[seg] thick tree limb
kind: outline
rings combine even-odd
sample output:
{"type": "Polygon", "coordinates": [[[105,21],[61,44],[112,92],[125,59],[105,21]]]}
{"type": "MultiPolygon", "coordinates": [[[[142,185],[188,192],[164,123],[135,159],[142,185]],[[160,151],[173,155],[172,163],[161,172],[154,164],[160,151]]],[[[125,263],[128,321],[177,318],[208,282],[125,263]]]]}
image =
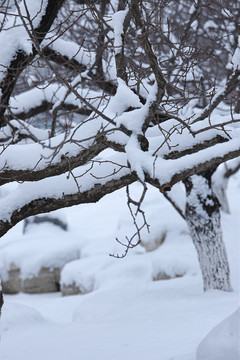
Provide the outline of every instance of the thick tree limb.
{"type": "Polygon", "coordinates": [[[83,63],[78,61],[77,58],[73,57],[67,57],[67,55],[64,55],[60,53],[49,47],[44,47],[43,50],[43,54],[50,60],[68,69],[79,73],[88,70],[88,79],[87,79],[90,84],[97,87],[105,92],[110,95],[115,95],[117,88],[116,84],[113,82],[109,80],[105,80],[102,76],[102,78],[97,77],[90,69],[92,67],[87,65],[83,63]]]}
{"type": "Polygon", "coordinates": [[[9,221],[0,221],[0,237],[4,235],[9,230],[19,222],[26,218],[37,214],[42,213],[53,211],[62,208],[87,203],[95,203],[103,197],[108,194],[123,187],[132,183],[137,180],[137,176],[134,174],[129,174],[116,180],[111,180],[107,182],[103,185],[96,184],[93,188],[81,193],[82,192],[78,192],[70,195],[62,195],[62,197],[58,199],[54,198],[43,198],[34,200],[29,203],[25,205],[21,208],[16,210],[12,213],[9,221]]]}
{"type": "Polygon", "coordinates": [[[44,47],[43,52],[46,57],[48,57],[49,60],[53,61],[58,64],[63,66],[70,70],[74,70],[80,72],[86,71],[87,67],[85,64],[81,63],[74,58],[75,57],[70,58],[65,55],[63,55],[59,52],[57,52],[49,47],[44,47]]]}
{"type": "MultiPolygon", "coordinates": [[[[5,219],[0,220],[0,236],[3,235],[16,224],[27,217],[41,213],[52,211],[63,207],[67,207],[79,204],[96,202],[104,196],[138,180],[137,174],[133,171],[126,174],[126,170],[123,175],[116,176],[117,172],[103,178],[107,180],[102,183],[98,183],[98,177],[93,176],[96,180],[92,186],[81,192],[81,180],[84,184],[84,176],[80,177],[79,190],[72,194],[65,195],[64,193],[59,197],[55,195],[52,197],[37,198],[27,203],[24,203],[20,208],[14,199],[14,204],[8,203],[8,207],[12,208],[12,212],[8,215],[8,220],[6,220],[6,215],[4,215],[5,219]]],[[[163,180],[169,178],[163,174],[162,179],[160,175],[158,179],[151,176],[145,172],[145,180],[152,185],[156,187],[163,193],[171,188],[176,183],[183,180],[192,175],[205,171],[210,170],[221,163],[240,155],[240,146],[239,149],[226,153],[223,157],[218,156],[213,158],[209,155],[209,159],[199,163],[194,166],[189,165],[175,172],[168,181],[163,180]]],[[[169,160],[169,166],[171,166],[171,161],[180,161],[178,160],[169,160]]]]}
{"type": "MultiPolygon", "coordinates": [[[[240,145],[238,149],[227,152],[226,154],[222,156],[210,157],[210,159],[199,163],[194,166],[188,168],[187,165],[184,170],[176,171],[174,175],[172,176],[170,181],[160,185],[160,190],[163,192],[171,189],[172,186],[180,181],[182,181],[188,177],[202,172],[216,168],[219,165],[224,162],[235,158],[239,156],[240,156],[240,145]]],[[[147,177],[147,181],[153,184],[151,185],[155,185],[155,180],[150,180],[148,176],[147,177]]],[[[169,166],[171,166],[171,164],[169,161],[169,166]]]]}
{"type": "Polygon", "coordinates": [[[41,169],[37,169],[21,170],[22,169],[16,170],[8,169],[6,165],[0,172],[0,186],[10,182],[16,181],[20,182],[27,181],[38,181],[50,177],[59,175],[72,170],[87,163],[99,154],[99,153],[108,148],[112,148],[117,151],[121,151],[124,152],[124,146],[119,145],[107,140],[105,136],[100,134],[96,136],[94,144],[89,146],[85,149],[80,149],[77,155],[71,156],[65,155],[63,154],[60,161],[55,163],[45,162],[45,166],[41,169]]]}
{"type": "Polygon", "coordinates": [[[215,145],[218,144],[229,141],[225,138],[219,135],[216,136],[209,140],[206,140],[202,142],[192,146],[189,148],[179,151],[173,151],[168,154],[167,154],[163,157],[166,159],[177,159],[183,157],[183,156],[195,153],[199,151],[215,145]]]}

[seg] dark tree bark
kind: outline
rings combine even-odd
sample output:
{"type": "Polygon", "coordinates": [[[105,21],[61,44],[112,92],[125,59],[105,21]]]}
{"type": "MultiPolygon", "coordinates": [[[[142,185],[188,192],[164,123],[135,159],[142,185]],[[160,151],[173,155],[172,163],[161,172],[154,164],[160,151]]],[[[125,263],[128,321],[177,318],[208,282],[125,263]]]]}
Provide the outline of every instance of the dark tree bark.
{"type": "Polygon", "coordinates": [[[3,305],[4,302],[3,299],[2,291],[0,289],[0,317],[1,315],[1,309],[3,305]]]}
{"type": "Polygon", "coordinates": [[[225,246],[223,240],[220,218],[220,205],[217,198],[211,188],[211,179],[212,171],[206,171],[206,172],[191,176],[184,181],[187,195],[186,210],[186,219],[194,245],[197,251],[199,261],[203,279],[204,291],[211,289],[216,289],[226,291],[232,291],[230,280],[230,271],[225,246]]]}

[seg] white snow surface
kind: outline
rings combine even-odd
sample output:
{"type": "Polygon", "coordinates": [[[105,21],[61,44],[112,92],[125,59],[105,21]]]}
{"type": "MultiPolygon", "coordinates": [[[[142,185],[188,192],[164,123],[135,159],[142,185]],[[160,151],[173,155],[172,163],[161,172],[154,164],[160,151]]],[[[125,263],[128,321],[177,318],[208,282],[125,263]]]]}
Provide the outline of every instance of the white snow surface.
{"type": "MultiPolygon", "coordinates": [[[[151,231],[142,233],[145,242],[153,243],[166,232],[166,238],[162,245],[155,250],[148,252],[141,246],[134,248],[124,260],[108,257],[108,253],[121,255],[124,251],[124,247],[114,240],[116,236],[122,242],[126,241],[125,235],[129,236],[135,231],[127,209],[124,189],[107,196],[97,203],[78,206],[64,210],[69,224],[69,232],[57,231],[51,224],[45,228],[40,227],[22,236],[22,222],[13,228],[1,239],[0,252],[5,254],[5,265],[18,260],[21,267],[35,270],[37,259],[43,263],[54,255],[56,262],[59,256],[58,249],[63,245],[64,252],[71,248],[79,251],[80,258],[66,265],[62,272],[62,280],[69,284],[74,280],[87,287],[88,294],[63,297],[59,293],[35,295],[20,294],[16,295],[6,295],[2,313],[1,323],[0,360],[33,360],[52,359],[63,360],[68,359],[100,360],[121,359],[138,360],[196,360],[196,350],[204,337],[217,325],[235,311],[239,304],[239,217],[240,213],[238,198],[240,187],[239,174],[230,179],[228,192],[231,214],[222,214],[223,232],[230,264],[233,292],[229,293],[212,290],[204,293],[202,289],[202,281],[196,253],[192,243],[185,223],[173,208],[155,188],[149,187],[144,202],[144,208],[151,231]],[[182,275],[169,280],[152,281],[154,277],[163,272],[171,277],[182,275]],[[43,240],[47,233],[48,241],[43,240]]],[[[215,334],[214,341],[215,346],[220,343],[227,349],[231,344],[231,338],[222,335],[230,334],[224,329],[220,338],[215,334]]],[[[134,199],[138,199],[142,190],[141,185],[133,184],[130,188],[130,194],[134,199]]],[[[177,186],[171,195],[182,191],[182,186],[177,186]]],[[[233,324],[232,328],[235,335],[238,328],[233,324]]],[[[182,197],[177,193],[179,203],[182,197]]],[[[236,360],[225,356],[226,360],[236,360]]],[[[210,359],[221,360],[216,357],[210,359]]]]}
{"type": "Polygon", "coordinates": [[[236,360],[240,359],[240,308],[239,308],[226,319],[216,326],[203,340],[200,344],[197,350],[197,360],[236,360]]]}

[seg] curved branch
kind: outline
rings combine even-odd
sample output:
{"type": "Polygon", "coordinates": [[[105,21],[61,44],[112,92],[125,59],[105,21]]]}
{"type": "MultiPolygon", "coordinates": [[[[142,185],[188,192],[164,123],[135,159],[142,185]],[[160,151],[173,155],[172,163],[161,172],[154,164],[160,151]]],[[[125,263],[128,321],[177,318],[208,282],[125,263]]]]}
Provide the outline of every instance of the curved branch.
{"type": "MultiPolygon", "coordinates": [[[[61,156],[60,161],[51,164],[51,163],[45,161],[45,165],[42,169],[38,169],[36,164],[35,168],[27,170],[8,169],[6,164],[6,169],[4,166],[0,173],[0,186],[10,182],[16,181],[20,182],[27,181],[38,181],[47,178],[59,175],[72,170],[80,166],[85,164],[91,160],[104,150],[110,147],[110,148],[123,152],[124,150],[124,146],[108,141],[104,135],[98,134],[95,139],[95,143],[84,149],[80,149],[76,155],[72,156],[64,155],[64,152],[61,156]]],[[[41,156],[39,159],[39,164],[41,161],[41,156]]]]}
{"type": "Polygon", "coordinates": [[[217,106],[226,98],[228,94],[230,94],[238,83],[239,81],[240,71],[238,68],[234,70],[232,74],[227,81],[225,85],[225,87],[223,91],[221,91],[213,97],[212,102],[206,107],[205,107],[199,116],[192,121],[192,125],[193,124],[199,121],[203,120],[208,117],[217,106]]]}
{"type": "MultiPolygon", "coordinates": [[[[54,103],[46,100],[43,100],[41,104],[32,107],[28,107],[28,111],[24,111],[16,112],[17,111],[12,112],[8,115],[6,115],[6,119],[9,120],[15,119],[26,120],[37,115],[47,111],[51,110],[54,105],[54,103]]],[[[62,103],[60,107],[58,109],[77,113],[83,115],[89,116],[90,115],[92,111],[83,107],[83,108],[77,106],[77,105],[65,103],[62,103]]]]}
{"type": "Polygon", "coordinates": [[[221,145],[227,145],[224,143],[215,146],[219,146],[216,157],[207,149],[201,151],[205,151],[205,156],[202,155],[202,160],[201,157],[201,153],[199,156],[199,152],[194,154],[188,155],[188,160],[182,161],[182,158],[174,160],[165,160],[165,164],[161,165],[161,159],[159,159],[160,163],[158,165],[157,160],[155,167],[159,167],[156,172],[157,173],[154,177],[148,173],[145,173],[146,181],[152,185],[157,187],[162,192],[170,190],[172,186],[179,182],[184,180],[188,177],[208,170],[212,170],[222,163],[229,160],[236,158],[240,156],[240,146],[233,146],[231,150],[227,151],[225,147],[221,149],[221,145]],[[166,161],[168,162],[166,167],[166,161]]]}
{"type": "Polygon", "coordinates": [[[137,176],[134,174],[128,174],[118,179],[114,179],[107,182],[104,185],[96,184],[90,189],[86,191],[67,195],[62,194],[62,198],[44,198],[36,199],[18,209],[14,210],[11,215],[9,220],[0,221],[0,237],[6,233],[14,226],[19,222],[28,217],[42,213],[53,211],[62,208],[87,203],[94,203],[98,201],[106,195],[127,185],[129,185],[137,180],[137,176]]]}
{"type": "Polygon", "coordinates": [[[74,70],[80,72],[82,72],[86,70],[87,68],[88,67],[84,64],[78,61],[73,57],[69,58],[69,57],[60,53],[49,47],[45,47],[43,50],[44,55],[50,60],[55,62],[56,63],[65,67],[70,70],[74,70]]]}

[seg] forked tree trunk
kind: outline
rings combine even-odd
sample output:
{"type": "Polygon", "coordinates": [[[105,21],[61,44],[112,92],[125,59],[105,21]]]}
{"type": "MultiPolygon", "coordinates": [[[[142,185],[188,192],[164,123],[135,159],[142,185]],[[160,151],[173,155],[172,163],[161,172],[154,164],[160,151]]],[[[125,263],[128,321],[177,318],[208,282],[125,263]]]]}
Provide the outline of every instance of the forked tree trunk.
{"type": "Polygon", "coordinates": [[[193,242],[196,248],[202,274],[204,287],[204,291],[211,289],[216,289],[226,291],[232,291],[230,279],[230,273],[227,255],[223,240],[219,210],[220,206],[217,198],[214,194],[211,188],[211,178],[212,172],[207,172],[189,177],[185,182],[187,196],[186,207],[186,219],[193,242]]]}

